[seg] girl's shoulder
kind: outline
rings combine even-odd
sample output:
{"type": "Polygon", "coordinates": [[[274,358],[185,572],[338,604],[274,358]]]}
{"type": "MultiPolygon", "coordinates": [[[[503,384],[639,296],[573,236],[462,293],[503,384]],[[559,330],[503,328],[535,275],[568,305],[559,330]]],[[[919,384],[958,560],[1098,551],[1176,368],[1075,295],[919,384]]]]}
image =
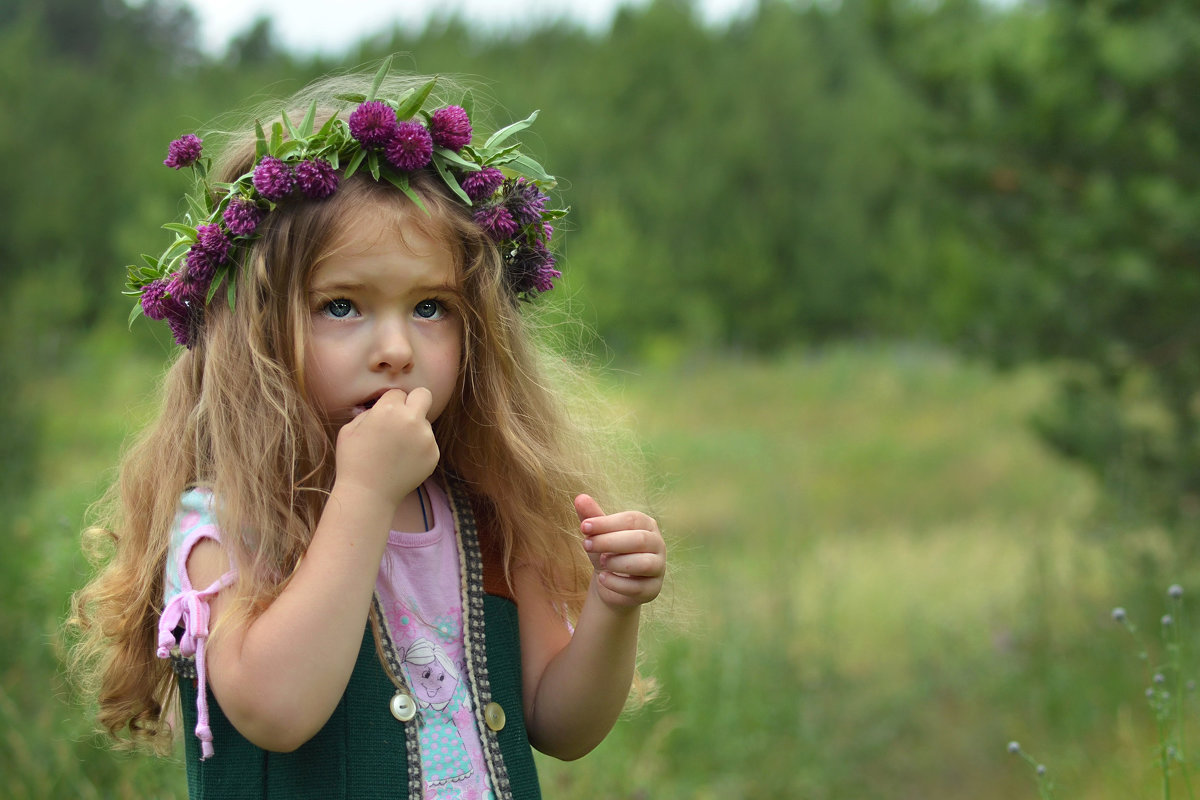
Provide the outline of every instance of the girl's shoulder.
{"type": "Polygon", "coordinates": [[[209,529],[208,534],[219,539],[219,533],[216,528],[213,506],[213,495],[210,489],[202,487],[195,487],[187,490],[182,493],[172,528],[170,544],[173,550],[180,548],[186,539],[201,529],[209,529]]]}
{"type": "Polygon", "coordinates": [[[170,534],[165,574],[165,597],[168,599],[182,591],[181,572],[186,569],[187,552],[200,536],[205,536],[221,541],[213,507],[213,495],[210,489],[203,487],[195,487],[182,492],[170,534]]]}

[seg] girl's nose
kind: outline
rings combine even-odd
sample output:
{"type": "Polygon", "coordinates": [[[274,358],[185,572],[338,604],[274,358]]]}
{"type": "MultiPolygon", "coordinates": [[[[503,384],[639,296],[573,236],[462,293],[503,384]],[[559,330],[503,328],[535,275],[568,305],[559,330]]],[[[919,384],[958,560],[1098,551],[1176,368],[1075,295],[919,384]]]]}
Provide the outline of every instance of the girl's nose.
{"type": "Polygon", "coordinates": [[[371,356],[372,368],[377,371],[390,372],[407,372],[412,366],[413,353],[407,330],[401,320],[381,320],[377,328],[374,344],[374,351],[371,356]]]}

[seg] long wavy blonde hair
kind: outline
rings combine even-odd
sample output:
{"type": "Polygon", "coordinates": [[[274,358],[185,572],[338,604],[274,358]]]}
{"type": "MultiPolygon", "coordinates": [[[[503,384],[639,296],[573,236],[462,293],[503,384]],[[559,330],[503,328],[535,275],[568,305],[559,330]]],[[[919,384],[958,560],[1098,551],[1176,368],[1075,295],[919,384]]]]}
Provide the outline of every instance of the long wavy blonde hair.
{"type": "MultiPolygon", "coordinates": [[[[557,602],[575,616],[585,595],[592,569],[579,545],[572,497],[585,490],[603,503],[633,500],[614,488],[628,473],[629,451],[613,457],[607,419],[597,426],[583,423],[596,408],[588,380],[539,336],[504,285],[500,254],[438,178],[417,173],[411,183],[430,213],[422,213],[396,189],[357,174],[326,201],[294,201],[271,212],[236,272],[236,305],[212,302],[195,346],[178,354],[164,378],[160,413],[125,452],[118,478],[95,508],[95,523],[83,537],[97,573],[73,598],[71,668],[86,693],[96,698],[99,726],[120,743],[149,744],[161,752],[169,749],[175,682],[169,663],[155,656],[156,623],[162,607],[169,533],[184,489],[207,486],[221,499],[216,511],[224,542],[239,570],[228,612],[214,624],[214,637],[231,618],[247,621],[263,611],[287,584],[314,532],[334,477],[334,432],[306,391],[303,364],[309,314],[306,297],[309,280],[342,223],[366,213],[403,215],[453,252],[463,298],[464,349],[456,396],[433,427],[442,453],[440,468],[461,478],[502,541],[506,572],[518,564],[534,566],[557,602]]],[[[231,140],[215,171],[216,181],[233,181],[254,165],[254,139],[231,140]]],[[[287,108],[298,109],[362,87],[342,78],[326,80],[300,93],[287,108]]],[[[398,94],[405,84],[384,86],[398,94]]]]}

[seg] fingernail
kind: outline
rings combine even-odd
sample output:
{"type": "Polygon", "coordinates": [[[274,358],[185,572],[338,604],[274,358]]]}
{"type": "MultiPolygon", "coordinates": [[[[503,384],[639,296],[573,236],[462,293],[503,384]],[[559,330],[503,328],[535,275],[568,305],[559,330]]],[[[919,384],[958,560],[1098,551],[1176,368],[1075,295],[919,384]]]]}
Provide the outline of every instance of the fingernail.
{"type": "Polygon", "coordinates": [[[585,550],[590,551],[594,548],[594,542],[590,539],[585,539],[583,542],[583,546],[585,550]]]}
{"type": "Polygon", "coordinates": [[[584,521],[581,525],[581,530],[585,533],[589,533],[592,531],[593,525],[591,521],[584,521]]]}

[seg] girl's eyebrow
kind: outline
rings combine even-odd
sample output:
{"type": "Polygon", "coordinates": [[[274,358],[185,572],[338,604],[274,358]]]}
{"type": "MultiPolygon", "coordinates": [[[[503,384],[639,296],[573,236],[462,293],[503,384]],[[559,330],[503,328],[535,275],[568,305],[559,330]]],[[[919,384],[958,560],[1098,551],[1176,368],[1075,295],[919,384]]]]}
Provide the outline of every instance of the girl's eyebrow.
{"type": "Polygon", "coordinates": [[[455,283],[444,282],[442,283],[424,285],[417,287],[419,291],[437,294],[461,294],[461,289],[459,285],[455,283]]]}
{"type": "MultiPolygon", "coordinates": [[[[354,280],[333,280],[326,283],[316,279],[309,288],[309,292],[313,294],[327,294],[339,292],[351,292],[368,290],[369,286],[366,282],[354,280]]],[[[447,282],[437,283],[420,283],[410,287],[409,291],[414,293],[447,294],[459,295],[462,291],[458,284],[447,282]]]]}
{"type": "Polygon", "coordinates": [[[355,291],[364,289],[366,286],[363,282],[354,280],[336,280],[325,282],[318,279],[312,282],[309,288],[310,293],[328,294],[332,292],[347,291],[355,291]]]}

